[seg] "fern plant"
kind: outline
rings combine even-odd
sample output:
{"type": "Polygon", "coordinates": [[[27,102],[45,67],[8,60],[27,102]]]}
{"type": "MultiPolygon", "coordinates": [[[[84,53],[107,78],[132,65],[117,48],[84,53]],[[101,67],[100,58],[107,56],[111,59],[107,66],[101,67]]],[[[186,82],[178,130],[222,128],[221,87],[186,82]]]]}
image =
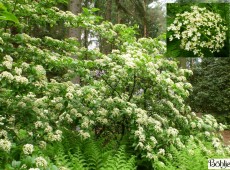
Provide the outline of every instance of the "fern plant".
{"type": "Polygon", "coordinates": [[[123,146],[121,147],[120,147],[116,154],[113,156],[110,155],[108,159],[106,161],[104,165],[101,169],[102,170],[132,170],[136,169],[135,164],[135,158],[136,157],[132,156],[129,158],[128,159],[125,151],[125,147],[123,146]]]}
{"type": "Polygon", "coordinates": [[[156,169],[164,169],[169,170],[167,169],[174,170],[193,170],[202,169],[204,170],[208,169],[208,159],[213,158],[219,158],[217,159],[228,157],[230,156],[223,153],[219,153],[211,148],[212,148],[210,142],[206,142],[204,145],[202,144],[196,146],[195,143],[191,142],[189,142],[187,146],[183,150],[179,151],[177,150],[173,147],[170,148],[173,154],[172,155],[172,159],[170,160],[166,160],[166,158],[162,158],[164,159],[164,162],[168,162],[166,164],[163,168],[156,167],[156,169]]]}
{"type": "Polygon", "coordinates": [[[74,170],[119,170],[132,170],[136,169],[136,160],[132,153],[129,153],[124,145],[118,146],[116,142],[112,141],[108,143],[100,139],[91,139],[83,140],[76,136],[72,135],[72,139],[71,140],[69,134],[66,134],[66,138],[63,139],[62,144],[53,145],[51,150],[59,150],[54,158],[55,164],[62,168],[59,169],[67,170],[65,169],[74,170]]]}

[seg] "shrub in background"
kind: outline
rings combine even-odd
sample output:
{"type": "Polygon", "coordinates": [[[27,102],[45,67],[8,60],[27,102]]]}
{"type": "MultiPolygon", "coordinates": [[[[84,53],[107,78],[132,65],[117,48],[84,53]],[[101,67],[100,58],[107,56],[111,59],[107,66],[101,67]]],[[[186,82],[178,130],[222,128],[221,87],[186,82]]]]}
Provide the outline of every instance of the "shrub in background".
{"type": "Polygon", "coordinates": [[[191,78],[190,82],[192,83],[193,87],[193,91],[189,99],[189,102],[193,109],[198,112],[213,113],[222,123],[229,124],[230,120],[230,77],[229,73],[230,69],[230,58],[224,58],[220,59],[216,58],[210,58],[208,59],[203,59],[201,63],[193,70],[194,74],[191,78]]]}

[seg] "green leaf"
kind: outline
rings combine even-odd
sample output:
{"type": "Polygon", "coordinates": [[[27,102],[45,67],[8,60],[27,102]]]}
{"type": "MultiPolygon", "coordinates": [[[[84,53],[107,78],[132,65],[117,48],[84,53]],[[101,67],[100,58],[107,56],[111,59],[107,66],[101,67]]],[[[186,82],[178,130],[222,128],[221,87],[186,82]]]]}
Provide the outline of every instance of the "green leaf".
{"type": "Polygon", "coordinates": [[[50,170],[58,170],[58,167],[54,165],[53,164],[50,168],[50,170]]]}
{"type": "Polygon", "coordinates": [[[95,8],[90,9],[93,11],[91,12],[96,12],[100,10],[101,9],[95,8]]]}
{"type": "Polygon", "coordinates": [[[12,167],[15,168],[20,168],[21,162],[22,161],[17,161],[13,160],[12,163],[12,167]]]}
{"type": "Polygon", "coordinates": [[[0,20],[3,20],[12,21],[16,23],[20,23],[19,22],[16,16],[6,10],[8,9],[1,3],[0,4],[0,20]]]}
{"type": "Polygon", "coordinates": [[[19,138],[22,139],[26,138],[27,136],[27,131],[22,129],[20,129],[18,135],[19,138]]]}
{"type": "Polygon", "coordinates": [[[0,11],[7,11],[7,9],[1,2],[0,5],[0,11]]]}
{"type": "Polygon", "coordinates": [[[9,12],[5,11],[4,11],[0,13],[1,17],[0,15],[0,20],[5,20],[12,21],[16,23],[20,23],[19,22],[16,16],[9,12]]]}

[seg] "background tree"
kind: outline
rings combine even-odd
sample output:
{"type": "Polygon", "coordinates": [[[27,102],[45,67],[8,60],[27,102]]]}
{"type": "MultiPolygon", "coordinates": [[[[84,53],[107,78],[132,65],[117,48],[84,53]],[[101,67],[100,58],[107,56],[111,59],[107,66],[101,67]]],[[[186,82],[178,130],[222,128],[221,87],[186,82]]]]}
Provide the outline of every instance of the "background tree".
{"type": "Polygon", "coordinates": [[[194,110],[198,112],[211,113],[215,115],[222,122],[229,124],[230,120],[230,73],[229,75],[230,69],[230,58],[224,58],[220,59],[218,58],[208,58],[206,59],[202,59],[202,62],[196,66],[193,70],[194,74],[191,78],[191,82],[193,86],[193,91],[189,99],[189,102],[194,110]]]}

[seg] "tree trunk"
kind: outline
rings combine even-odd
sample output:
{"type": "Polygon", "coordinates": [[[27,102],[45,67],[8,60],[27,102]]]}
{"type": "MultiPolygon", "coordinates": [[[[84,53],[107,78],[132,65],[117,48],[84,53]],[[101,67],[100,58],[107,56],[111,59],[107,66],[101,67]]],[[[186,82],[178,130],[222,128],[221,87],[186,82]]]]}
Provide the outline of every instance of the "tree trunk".
{"type": "Polygon", "coordinates": [[[187,68],[186,63],[187,59],[185,57],[182,57],[178,58],[178,59],[180,63],[179,64],[180,68],[186,69],[187,68]]]}
{"type": "MultiPolygon", "coordinates": [[[[84,46],[87,50],[88,48],[88,43],[89,31],[86,29],[84,29],[84,41],[83,39],[84,46]]],[[[85,4],[84,4],[87,9],[89,6],[89,1],[87,0],[85,0],[85,4]]],[[[86,58],[87,60],[87,55],[86,58]]]]}
{"type": "MultiPolygon", "coordinates": [[[[76,15],[82,12],[82,0],[70,0],[69,3],[69,7],[68,5],[69,11],[70,11],[74,14],[76,15]]],[[[81,43],[81,28],[70,28],[68,33],[68,37],[74,37],[78,39],[79,43],[81,43]]],[[[73,79],[72,82],[76,84],[80,84],[80,77],[77,77],[73,79]]],[[[77,56],[72,56],[73,58],[77,58],[77,56]]]]}
{"type": "Polygon", "coordinates": [[[106,7],[106,14],[105,19],[109,21],[111,21],[111,17],[112,7],[112,0],[107,0],[106,7]]]}
{"type": "MultiPolygon", "coordinates": [[[[112,6],[112,0],[107,0],[106,4],[106,8],[105,19],[110,22],[111,22],[111,18],[112,6]]],[[[101,42],[102,44],[102,51],[105,55],[106,54],[110,53],[111,49],[111,44],[110,44],[105,41],[107,40],[103,38],[101,42]]]]}
{"type": "Polygon", "coordinates": [[[121,8],[119,4],[120,4],[120,0],[116,0],[117,10],[117,23],[120,24],[121,24],[121,8]]]}
{"type": "Polygon", "coordinates": [[[144,9],[143,14],[144,12],[143,21],[143,28],[144,28],[143,32],[143,36],[146,37],[148,36],[147,29],[147,16],[146,3],[147,3],[146,0],[144,0],[143,3],[143,11],[144,9]]]}

